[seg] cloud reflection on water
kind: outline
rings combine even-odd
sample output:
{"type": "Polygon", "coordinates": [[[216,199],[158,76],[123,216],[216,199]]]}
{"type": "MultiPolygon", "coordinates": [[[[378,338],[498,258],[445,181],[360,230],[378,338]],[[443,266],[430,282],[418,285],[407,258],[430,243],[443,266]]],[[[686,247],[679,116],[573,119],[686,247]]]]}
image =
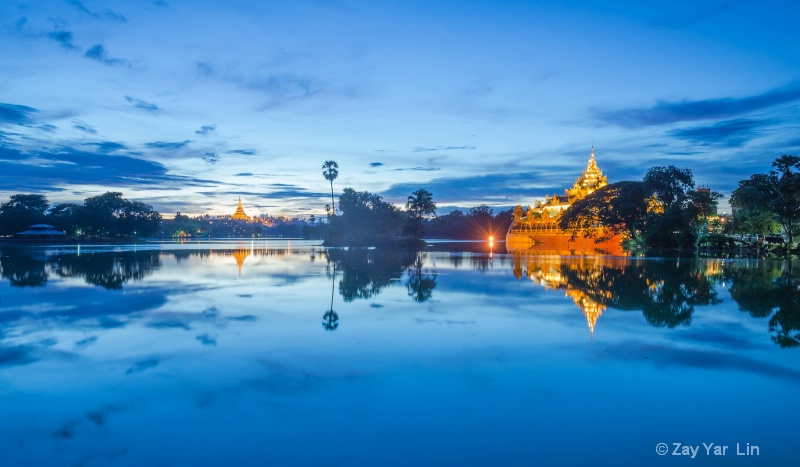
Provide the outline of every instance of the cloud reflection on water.
{"type": "MultiPolygon", "coordinates": [[[[559,459],[547,446],[561,445],[584,428],[573,424],[591,409],[603,414],[604,425],[625,437],[655,436],[656,432],[680,436],[682,425],[668,418],[684,400],[677,388],[695,386],[693,397],[715,411],[735,405],[747,423],[731,422],[739,435],[757,423],[769,432],[773,399],[751,400],[747,388],[754,386],[786,398],[800,385],[793,352],[775,345],[776,332],[795,340],[789,305],[798,274],[784,263],[766,263],[551,257],[475,252],[382,252],[374,250],[320,250],[309,246],[262,253],[250,248],[241,267],[233,253],[217,254],[211,250],[134,255],[121,268],[120,252],[107,252],[97,263],[112,271],[108,282],[98,266],[39,253],[32,261],[48,275],[44,286],[20,286],[5,274],[6,256],[0,255],[5,279],[0,286],[0,393],[16,404],[0,402],[0,435],[9,440],[0,450],[5,459],[45,466],[55,448],[68,463],[119,461],[124,464],[209,462],[235,450],[242,465],[291,461],[318,465],[325,457],[302,447],[308,438],[322,439],[333,430],[349,433],[380,452],[390,448],[387,439],[403,439],[409,449],[445,460],[457,457],[450,448],[488,443],[502,450],[505,462],[525,459],[522,440],[538,439],[545,459],[559,459]],[[648,412],[649,424],[632,429],[624,414],[652,405],[650,398],[660,398],[668,413],[648,412]],[[338,313],[336,333],[323,332],[318,320],[326,308],[338,313]],[[757,301],[737,300],[744,287],[770,305],[769,312],[750,313],[757,301]],[[144,434],[169,445],[169,453],[155,449],[144,434]],[[584,400],[588,381],[599,405],[584,400]],[[441,437],[426,448],[420,435],[441,437]],[[56,264],[71,264],[68,275],[53,269],[56,264]],[[592,321],[582,313],[589,309],[602,311],[592,321]],[[426,278],[430,287],[411,291],[426,278]],[[770,330],[773,318],[783,327],[770,330]],[[85,266],[93,282],[80,274],[85,266]]],[[[326,451],[341,453],[344,464],[377,459],[351,445],[322,442],[326,451]]],[[[713,421],[701,413],[692,422],[711,430],[713,421]]],[[[798,405],[790,399],[783,402],[791,411],[798,405]]],[[[574,463],[589,461],[576,452],[574,463]]]]}

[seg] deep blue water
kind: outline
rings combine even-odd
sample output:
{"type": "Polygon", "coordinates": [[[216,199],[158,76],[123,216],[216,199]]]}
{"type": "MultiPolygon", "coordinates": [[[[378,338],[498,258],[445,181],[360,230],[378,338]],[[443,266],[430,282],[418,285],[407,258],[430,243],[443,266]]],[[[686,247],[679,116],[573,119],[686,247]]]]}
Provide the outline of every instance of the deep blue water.
{"type": "Polygon", "coordinates": [[[441,244],[423,253],[327,250],[309,242],[263,240],[239,243],[114,246],[2,247],[0,260],[0,466],[343,465],[795,465],[800,454],[796,426],[800,408],[800,264],[762,260],[709,260],[539,256],[534,252],[509,254],[481,245],[441,244]],[[676,443],[698,448],[694,458],[672,455],[676,443]],[[722,456],[702,445],[729,446],[722,456]],[[668,455],[657,455],[657,443],[668,443],[668,455]]]}

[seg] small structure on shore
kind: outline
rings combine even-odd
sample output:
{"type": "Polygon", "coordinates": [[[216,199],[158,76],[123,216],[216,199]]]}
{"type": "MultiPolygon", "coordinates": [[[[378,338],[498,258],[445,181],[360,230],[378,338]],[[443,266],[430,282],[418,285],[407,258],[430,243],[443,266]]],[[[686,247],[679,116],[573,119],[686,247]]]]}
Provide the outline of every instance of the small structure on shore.
{"type": "Polygon", "coordinates": [[[26,230],[22,232],[17,233],[16,236],[20,236],[28,238],[38,238],[59,237],[66,236],[65,232],[57,231],[54,226],[46,224],[36,224],[31,226],[26,230]]]}

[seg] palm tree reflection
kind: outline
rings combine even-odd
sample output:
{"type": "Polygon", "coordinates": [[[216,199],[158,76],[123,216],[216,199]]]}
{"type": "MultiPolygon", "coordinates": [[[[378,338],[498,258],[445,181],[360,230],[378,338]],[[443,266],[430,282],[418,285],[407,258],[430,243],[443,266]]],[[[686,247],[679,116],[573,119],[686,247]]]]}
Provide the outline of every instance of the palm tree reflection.
{"type": "Polygon", "coordinates": [[[336,269],[336,264],[333,260],[333,272],[331,282],[331,297],[330,308],[324,313],[323,318],[322,324],[323,328],[327,331],[333,331],[337,329],[339,324],[339,318],[337,313],[333,309],[333,304],[335,287],[336,269]]]}
{"type": "Polygon", "coordinates": [[[408,270],[408,278],[405,284],[408,290],[408,295],[413,298],[416,302],[424,302],[428,300],[432,297],[433,290],[437,285],[436,281],[438,275],[435,270],[431,274],[427,269],[423,269],[425,255],[420,253],[416,258],[413,264],[408,270]]]}

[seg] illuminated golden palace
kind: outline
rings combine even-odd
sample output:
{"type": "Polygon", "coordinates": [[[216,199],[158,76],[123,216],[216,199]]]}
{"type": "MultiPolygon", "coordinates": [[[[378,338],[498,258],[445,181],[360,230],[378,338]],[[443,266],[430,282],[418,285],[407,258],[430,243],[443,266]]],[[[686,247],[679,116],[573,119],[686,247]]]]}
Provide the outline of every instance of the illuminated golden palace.
{"type": "Polygon", "coordinates": [[[561,250],[572,247],[567,244],[575,242],[570,239],[571,235],[562,231],[558,225],[561,215],[574,203],[608,184],[607,178],[596,164],[593,146],[587,167],[571,188],[565,189],[563,195],[554,194],[550,196],[545,196],[544,201],[538,201],[532,206],[528,206],[525,210],[520,204],[513,209],[513,219],[506,236],[506,247],[513,249],[527,245],[544,244],[550,244],[554,250],[561,250]]]}

